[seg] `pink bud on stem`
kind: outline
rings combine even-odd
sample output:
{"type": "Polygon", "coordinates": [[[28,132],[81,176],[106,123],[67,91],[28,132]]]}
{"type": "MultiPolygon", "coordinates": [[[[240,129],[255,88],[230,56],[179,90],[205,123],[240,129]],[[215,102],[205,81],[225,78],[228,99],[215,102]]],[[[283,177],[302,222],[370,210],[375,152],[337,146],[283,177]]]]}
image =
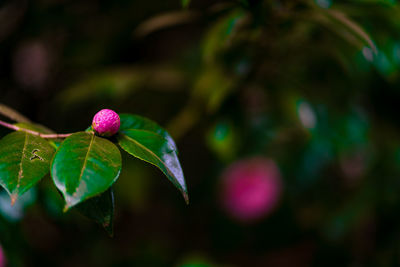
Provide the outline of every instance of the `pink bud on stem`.
{"type": "Polygon", "coordinates": [[[120,118],[118,114],[112,110],[108,109],[104,109],[95,114],[95,115],[93,119],[92,126],[93,128],[99,135],[109,137],[117,133],[120,127],[120,118]]]}

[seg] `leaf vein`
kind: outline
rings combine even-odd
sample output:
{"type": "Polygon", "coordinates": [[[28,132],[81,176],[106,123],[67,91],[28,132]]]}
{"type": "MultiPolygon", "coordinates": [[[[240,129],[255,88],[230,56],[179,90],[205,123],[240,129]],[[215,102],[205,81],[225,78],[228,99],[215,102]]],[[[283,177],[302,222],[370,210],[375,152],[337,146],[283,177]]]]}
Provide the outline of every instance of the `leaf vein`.
{"type": "Polygon", "coordinates": [[[21,160],[19,165],[19,169],[17,183],[16,188],[17,190],[20,186],[21,179],[23,174],[23,159],[24,157],[27,144],[28,137],[28,133],[25,133],[24,145],[22,151],[21,156],[21,160]]]}
{"type": "Polygon", "coordinates": [[[89,146],[87,152],[85,156],[84,163],[82,166],[81,172],[79,176],[78,185],[75,189],[74,192],[74,194],[79,187],[79,185],[81,181],[84,171],[85,170],[90,151],[94,140],[95,135],[93,134],[92,134],[89,146]]]}

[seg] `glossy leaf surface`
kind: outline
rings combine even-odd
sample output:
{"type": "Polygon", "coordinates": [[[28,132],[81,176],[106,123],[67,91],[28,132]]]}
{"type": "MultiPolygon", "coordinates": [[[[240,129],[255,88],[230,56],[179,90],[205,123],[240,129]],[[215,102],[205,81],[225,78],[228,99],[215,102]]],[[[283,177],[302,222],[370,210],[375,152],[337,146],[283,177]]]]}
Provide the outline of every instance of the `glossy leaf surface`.
{"type": "Polygon", "coordinates": [[[19,195],[21,195],[33,186],[45,175],[49,172],[49,166],[55,150],[45,139],[25,132],[13,132],[0,140],[0,183],[11,196],[12,203],[14,203],[19,195]]]}
{"type": "Polygon", "coordinates": [[[120,131],[128,130],[132,129],[145,130],[159,134],[161,136],[167,140],[171,148],[177,151],[177,147],[173,139],[167,131],[160,126],[155,122],[149,119],[142,117],[138,115],[128,114],[119,114],[121,123],[120,127],[120,131]]]}
{"type": "MultiPolygon", "coordinates": [[[[21,127],[19,128],[35,131],[40,133],[49,134],[54,134],[55,132],[48,128],[40,124],[33,123],[29,122],[21,122],[23,123],[19,123],[13,124],[16,126],[21,127]]],[[[46,139],[46,141],[56,149],[58,148],[62,141],[61,139],[46,139]]]]}
{"type": "Polygon", "coordinates": [[[131,129],[127,130],[124,130],[118,134],[117,138],[120,146],[126,151],[132,155],[140,159],[148,162],[158,167],[179,190],[180,190],[184,197],[186,202],[188,203],[188,195],[185,181],[183,173],[176,151],[169,141],[157,133],[142,129],[131,129]]]}
{"type": "Polygon", "coordinates": [[[79,212],[88,218],[100,224],[107,232],[111,237],[113,234],[113,228],[114,206],[114,195],[112,187],[105,192],[98,196],[91,198],[76,206],[79,212]]]}
{"type": "Polygon", "coordinates": [[[121,168],[121,156],[118,148],[111,142],[105,139],[86,132],[78,132],[66,138],[57,151],[52,162],[51,169],[51,175],[56,186],[62,193],[66,202],[65,211],[79,203],[97,195],[107,190],[118,178],[121,168]]]}

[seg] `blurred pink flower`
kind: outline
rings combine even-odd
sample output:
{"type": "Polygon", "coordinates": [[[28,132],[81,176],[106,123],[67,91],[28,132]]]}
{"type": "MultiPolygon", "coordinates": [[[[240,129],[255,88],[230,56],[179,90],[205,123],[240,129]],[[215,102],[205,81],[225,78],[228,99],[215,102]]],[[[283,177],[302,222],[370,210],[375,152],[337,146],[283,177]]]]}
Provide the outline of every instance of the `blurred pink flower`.
{"type": "Polygon", "coordinates": [[[238,161],[227,168],[222,175],[222,204],[224,208],[231,216],[240,221],[245,222],[253,221],[262,217],[270,213],[276,206],[280,197],[282,189],[282,184],[278,168],[272,160],[266,158],[258,157],[238,161]]]}
{"type": "Polygon", "coordinates": [[[50,57],[48,49],[45,47],[44,43],[38,40],[34,40],[22,44],[18,48],[15,53],[13,61],[14,73],[16,81],[22,86],[32,88],[41,89],[44,85],[49,76],[50,64],[50,57]]]}
{"type": "Polygon", "coordinates": [[[5,261],[5,256],[2,248],[0,245],[0,267],[4,267],[6,266],[5,261]]]}

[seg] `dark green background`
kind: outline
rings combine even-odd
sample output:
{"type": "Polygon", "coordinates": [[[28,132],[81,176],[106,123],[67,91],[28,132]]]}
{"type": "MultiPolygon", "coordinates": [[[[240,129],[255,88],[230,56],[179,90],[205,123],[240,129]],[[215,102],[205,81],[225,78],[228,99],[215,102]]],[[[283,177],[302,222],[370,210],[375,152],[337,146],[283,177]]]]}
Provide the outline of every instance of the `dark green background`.
{"type": "MultiPolygon", "coordinates": [[[[186,9],[179,0],[145,1],[127,1],[16,0],[0,2],[0,102],[16,109],[32,120],[45,125],[60,133],[82,131],[90,125],[93,115],[102,108],[146,116],[168,129],[176,141],[190,196],[191,203],[187,207],[179,193],[158,169],[123,154],[123,171],[115,186],[115,238],[109,238],[105,231],[75,211],[62,214],[62,201],[48,175],[10,211],[5,193],[0,191],[0,242],[11,266],[322,266],[400,266],[400,75],[400,6],[397,1],[371,0],[334,1],[328,0],[255,0],[227,1],[193,0],[186,9]],[[263,220],[252,224],[234,222],[219,206],[219,185],[221,172],[234,161],[257,155],[272,158],[280,168],[284,185],[283,195],[276,210],[263,220]]],[[[5,129],[0,129],[1,137],[9,132],[5,129]]]]}

